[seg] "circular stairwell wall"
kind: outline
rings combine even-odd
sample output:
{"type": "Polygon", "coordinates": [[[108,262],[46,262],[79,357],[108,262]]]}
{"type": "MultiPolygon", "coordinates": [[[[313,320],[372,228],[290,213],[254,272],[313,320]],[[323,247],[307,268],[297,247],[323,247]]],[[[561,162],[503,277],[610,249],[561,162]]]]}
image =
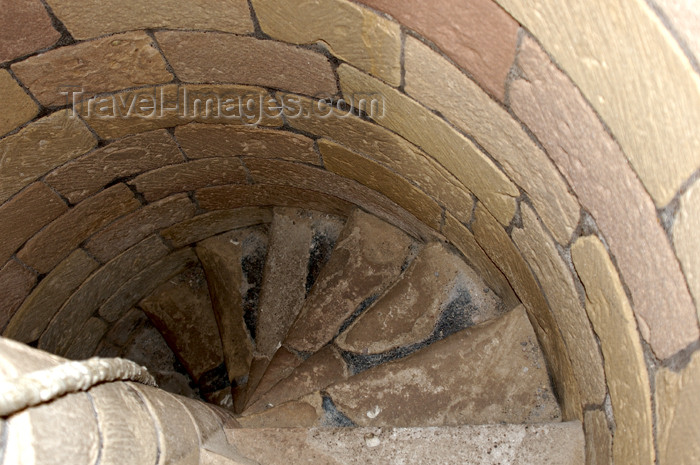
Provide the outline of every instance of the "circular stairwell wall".
{"type": "MultiPolygon", "coordinates": [[[[691,463],[700,455],[698,321],[700,257],[698,245],[700,138],[699,14],[686,1],[589,1],[570,4],[480,0],[423,2],[367,1],[274,2],[269,0],[196,2],[172,0],[155,9],[136,1],[106,2],[87,8],[77,0],[39,0],[5,5],[0,24],[0,203],[0,325],[5,336],[57,352],[84,345],[86,357],[97,342],[55,339],[52,347],[41,342],[45,332],[85,334],[106,333],[117,317],[96,320],[82,311],[55,317],[80,288],[103,315],[120,316],[131,308],[128,299],[111,287],[114,259],[133,247],[163,248],[158,258],[175,256],[192,241],[190,226],[232,209],[278,205],[308,208],[346,216],[356,205],[420,238],[438,237],[453,243],[505,301],[524,303],[550,367],[565,418],[584,421],[590,463],[669,464],[691,463]],[[229,103],[205,115],[207,100],[229,103]]],[[[130,276],[146,269],[146,261],[131,260],[130,276]]],[[[195,240],[221,232],[201,227],[195,240]]]]}

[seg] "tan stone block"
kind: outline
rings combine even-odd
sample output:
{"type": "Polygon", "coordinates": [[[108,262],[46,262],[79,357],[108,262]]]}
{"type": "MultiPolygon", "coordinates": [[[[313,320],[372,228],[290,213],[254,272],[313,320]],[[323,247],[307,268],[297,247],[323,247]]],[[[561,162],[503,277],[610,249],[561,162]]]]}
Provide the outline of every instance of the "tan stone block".
{"type": "Polygon", "coordinates": [[[461,297],[467,298],[462,305],[470,327],[501,315],[503,310],[501,301],[489,290],[479,276],[458,256],[450,251],[441,242],[434,242],[424,246],[417,256],[398,280],[342,333],[334,341],[341,349],[362,354],[379,354],[428,340],[434,333],[440,317],[453,302],[461,297]]]}
{"type": "Polygon", "coordinates": [[[176,128],[175,135],[180,145],[190,159],[229,156],[250,156],[268,158],[276,158],[320,165],[320,159],[314,148],[313,140],[302,135],[285,131],[267,130],[251,127],[242,127],[222,125],[208,125],[195,123],[190,124],[176,128]]]}
{"type": "Polygon", "coordinates": [[[23,56],[52,45],[60,38],[61,34],[53,28],[51,19],[40,0],[29,0],[21,2],[3,2],[3,14],[0,18],[0,62],[5,62],[23,56]]]}
{"type": "Polygon", "coordinates": [[[84,322],[108,299],[135,274],[152,263],[166,255],[167,249],[158,238],[154,236],[124,252],[91,275],[66,301],[52,319],[50,324],[39,340],[39,348],[55,353],[64,353],[80,329],[80,325],[84,322]]]}
{"type": "Polygon", "coordinates": [[[175,248],[179,248],[227,231],[272,222],[272,212],[271,208],[243,207],[239,209],[214,211],[202,214],[181,222],[161,231],[161,236],[172,243],[175,248]]]}
{"type": "Polygon", "coordinates": [[[104,339],[118,347],[126,346],[131,339],[135,332],[139,330],[143,326],[147,326],[150,322],[145,314],[141,309],[133,308],[117,321],[111,324],[109,330],[106,334],[104,339]]]}
{"type": "Polygon", "coordinates": [[[446,212],[445,223],[443,226],[443,233],[449,242],[455,246],[464,256],[467,261],[475,268],[481,277],[486,283],[503,301],[507,308],[512,309],[520,303],[509,283],[506,278],[480,246],[469,229],[461,223],[448,211],[446,212]]]}
{"type": "Polygon", "coordinates": [[[245,406],[252,405],[279,382],[293,372],[295,368],[302,364],[303,360],[294,353],[282,346],[275,353],[271,360],[268,360],[267,369],[259,381],[256,388],[250,392],[249,398],[245,406]]]}
{"type": "Polygon", "coordinates": [[[317,1],[306,2],[299,0],[287,1],[282,4],[268,0],[253,0],[252,5],[263,32],[282,41],[299,44],[320,43],[341,60],[346,61],[394,86],[399,86],[401,79],[401,33],[399,25],[384,18],[369,10],[344,0],[317,1]]]}
{"type": "MultiPolygon", "coordinates": [[[[287,185],[299,189],[318,192],[336,197],[361,207],[370,213],[392,224],[414,236],[422,238],[428,238],[434,236],[434,231],[418,221],[414,216],[383,195],[352,180],[334,174],[328,171],[307,165],[283,161],[264,159],[255,159],[245,157],[243,161],[250,175],[255,183],[287,185]]],[[[299,205],[298,207],[325,211],[321,208],[317,208],[312,205],[299,205]]]]}
{"type": "Polygon", "coordinates": [[[196,251],[206,274],[212,299],[213,311],[217,321],[223,344],[223,353],[230,380],[242,377],[248,373],[252,359],[253,347],[251,338],[246,326],[243,304],[243,276],[242,261],[244,256],[243,243],[247,236],[251,236],[252,230],[236,230],[224,234],[206,239],[197,244],[196,251]]]}
{"type": "Polygon", "coordinates": [[[697,462],[700,457],[700,445],[697,440],[700,435],[700,422],[698,415],[700,408],[700,353],[695,352],[691,358],[690,363],[683,369],[677,372],[668,368],[661,368],[656,375],[656,405],[658,456],[660,465],[689,465],[697,462]]]}
{"type": "Polygon", "coordinates": [[[335,346],[329,345],[312,355],[266,393],[254,404],[246,408],[246,413],[257,413],[269,408],[299,399],[346,379],[351,375],[341,354],[335,346]]]}
{"type": "Polygon", "coordinates": [[[140,395],[141,400],[146,404],[151,416],[155,420],[158,439],[158,448],[162,462],[183,465],[199,465],[199,435],[193,420],[187,409],[179,401],[177,397],[169,393],[152,387],[129,382],[129,386],[136,390],[140,395]]]}
{"type": "Polygon", "coordinates": [[[632,295],[637,321],[643,335],[657,355],[664,360],[698,338],[695,312],[678,264],[664,231],[659,223],[654,205],[616,143],[610,138],[594,112],[567,77],[560,72],[533,40],[525,38],[517,61],[526,78],[513,82],[510,95],[511,105],[517,114],[538,136],[580,199],[582,206],[592,214],[606,239],[632,295]]]}
{"type": "Polygon", "coordinates": [[[323,158],[326,169],[340,176],[352,179],[384,195],[401,206],[421,221],[437,231],[441,230],[442,208],[425,193],[414,186],[407,180],[381,165],[330,141],[322,139],[318,141],[319,149],[323,158]]]}
{"type": "Polygon", "coordinates": [[[150,37],[143,32],[131,32],[59,48],[27,59],[10,67],[20,81],[27,87],[43,106],[61,106],[72,103],[75,96],[79,100],[89,98],[97,94],[116,91],[127,88],[172,82],[173,76],[167,69],[166,63],[150,37]],[[71,92],[65,96],[62,91],[71,92]],[[67,86],[79,86],[74,89],[67,86]],[[76,95],[72,92],[83,92],[76,95]]]}
{"type": "Polygon", "coordinates": [[[114,222],[106,228],[94,235],[85,245],[86,250],[104,264],[115,256],[157,231],[176,223],[193,217],[195,213],[195,206],[186,194],[177,194],[148,205],[114,222]]]}
{"type": "Polygon", "coordinates": [[[104,320],[95,317],[91,317],[82,325],[76,337],[65,352],[65,357],[74,360],[86,360],[94,355],[98,345],[108,330],[108,325],[104,320]]]}
{"type": "Polygon", "coordinates": [[[45,182],[58,191],[72,203],[77,203],[99,191],[103,187],[118,179],[130,177],[136,174],[169,165],[183,162],[184,158],[171,136],[164,129],[139,135],[131,136],[115,142],[68,163],[58,168],[46,176],[45,182]]]}
{"type": "Polygon", "coordinates": [[[87,39],[111,33],[142,29],[187,29],[214,30],[244,34],[253,33],[253,26],[248,5],[245,0],[210,0],[206,1],[176,0],[159,0],[155,3],[145,4],[138,0],[110,0],[102,1],[90,8],[85,8],[84,4],[78,0],[48,0],[47,2],[57,16],[66,26],[75,39],[87,39]]]}
{"type": "Polygon", "coordinates": [[[604,246],[598,239],[591,235],[577,240],[571,250],[574,265],[586,291],[586,310],[600,341],[604,359],[606,376],[616,425],[613,447],[614,463],[652,464],[655,460],[649,377],[635,319],[621,282],[604,246]]]}
{"type": "Polygon", "coordinates": [[[37,350],[25,344],[6,338],[0,338],[0,349],[2,356],[0,363],[0,374],[5,378],[16,378],[37,371],[54,367],[66,361],[65,359],[49,353],[37,350]]]}
{"type": "Polygon", "coordinates": [[[41,281],[21,305],[3,333],[3,337],[8,337],[22,342],[29,343],[38,339],[56,314],[71,295],[100,264],[89,256],[84,250],[78,249],[65,259],[45,277],[41,281]]]}
{"type": "Polygon", "coordinates": [[[700,28],[700,13],[697,8],[697,4],[692,0],[658,0],[655,2],[663,12],[670,23],[689,49],[691,54],[693,54],[696,60],[700,58],[700,37],[697,33],[700,28]]]}
{"type": "Polygon", "coordinates": [[[138,208],[140,204],[128,187],[123,184],[118,184],[82,202],[52,222],[27,242],[17,255],[23,261],[41,273],[48,273],[62,260],[66,257],[81,243],[93,234],[118,218],[138,208]]]}
{"type": "Polygon", "coordinates": [[[322,406],[322,396],[318,393],[313,393],[301,399],[285,403],[257,414],[246,415],[238,418],[239,422],[243,428],[269,428],[274,427],[279,428],[308,427],[320,426],[324,413],[322,406]]]}
{"type": "Polygon", "coordinates": [[[261,183],[254,185],[234,185],[214,187],[202,189],[196,192],[196,197],[201,208],[208,210],[225,210],[252,207],[264,207],[277,206],[301,208],[306,208],[342,216],[348,216],[355,207],[352,203],[337,197],[309,189],[301,189],[290,186],[261,183]]]}
{"type": "Polygon", "coordinates": [[[150,202],[160,199],[172,194],[191,191],[204,187],[226,184],[247,184],[246,172],[239,159],[235,158],[208,158],[164,167],[143,174],[129,182],[150,202]]]}
{"type": "Polygon", "coordinates": [[[154,423],[145,405],[141,400],[136,392],[125,384],[104,384],[94,387],[90,390],[102,437],[101,462],[107,465],[141,465],[145,463],[156,463],[158,452],[158,438],[154,423]]]}
{"type": "MultiPolygon", "coordinates": [[[[519,24],[494,2],[490,0],[467,0],[456,3],[449,0],[439,0],[428,3],[418,0],[411,0],[400,2],[389,0],[361,0],[361,2],[390,14],[406,27],[412,29],[433,42],[449,57],[475,77],[476,81],[499,100],[504,101],[506,80],[515,56],[519,24]]],[[[436,74],[435,78],[442,77],[436,74]]]]}
{"type": "Polygon", "coordinates": [[[195,121],[205,123],[273,127],[282,126],[283,121],[276,103],[267,90],[261,88],[232,85],[194,85],[173,84],[161,86],[148,87],[105,95],[78,105],[77,111],[88,125],[103,139],[113,139],[157,129],[174,127],[195,121]]]}
{"type": "Polygon", "coordinates": [[[568,350],[574,372],[581,391],[581,400],[583,405],[603,405],[606,394],[606,385],[601,354],[589,321],[576,289],[571,271],[560,255],[554,242],[539,223],[536,213],[527,204],[521,204],[522,229],[513,229],[511,235],[515,243],[540,283],[568,350]]]}
{"type": "Polygon", "coordinates": [[[30,183],[60,165],[87,152],[95,146],[97,142],[92,134],[80,119],[71,117],[68,110],[55,113],[34,122],[21,130],[17,133],[0,140],[0,157],[3,161],[2,172],[0,176],[0,202],[4,202],[30,183]]]}
{"type": "Polygon", "coordinates": [[[339,410],[359,426],[453,426],[466,424],[505,423],[532,423],[557,421],[560,417],[559,407],[552,391],[546,365],[524,308],[520,306],[501,318],[454,334],[404,358],[381,365],[354,376],[325,390],[339,410]]]}
{"type": "Polygon", "coordinates": [[[35,117],[38,113],[39,107],[12,77],[9,72],[4,69],[0,71],[0,99],[3,103],[3,112],[0,116],[0,137],[13,130],[35,117]]]}
{"type": "Polygon", "coordinates": [[[586,438],[585,444],[586,454],[586,465],[612,465],[612,447],[613,439],[612,434],[609,428],[605,412],[599,410],[585,411],[585,419],[584,426],[586,438]]]}
{"type": "Polygon", "coordinates": [[[556,321],[529,267],[501,225],[489,213],[482,204],[478,204],[475,214],[475,221],[472,227],[475,239],[507,278],[514,291],[527,309],[538,339],[548,363],[551,367],[551,374],[556,385],[562,407],[564,420],[583,419],[580,388],[574,373],[568,349],[565,344],[556,321]]]}
{"type": "Polygon", "coordinates": [[[378,125],[338,110],[320,101],[315,101],[304,97],[278,94],[277,99],[288,108],[285,112],[289,124],[294,128],[335,141],[384,165],[410,181],[443,205],[462,221],[469,221],[473,208],[472,196],[465,186],[437,162],[407,140],[378,125]],[[307,116],[293,116],[299,113],[307,116]]]}
{"type": "Polygon", "coordinates": [[[334,249],[330,259],[323,269],[307,298],[296,320],[288,332],[284,342],[285,346],[301,352],[316,352],[334,338],[343,324],[363,302],[384,292],[398,277],[413,245],[411,238],[398,229],[358,209],[350,217],[334,249]]]}
{"type": "Polygon", "coordinates": [[[197,383],[206,372],[216,368],[224,362],[221,340],[209,293],[206,276],[201,268],[197,266],[167,280],[139,303],[139,307],[146,313],[153,324],[159,330],[187,371],[197,383]]]}
{"type": "Polygon", "coordinates": [[[697,232],[700,227],[700,182],[697,182],[681,196],[679,208],[673,227],[673,243],[691,293],[695,300],[697,313],[700,318],[700,252],[700,239],[697,232]]]}
{"type": "Polygon", "coordinates": [[[4,454],[4,462],[10,464],[36,464],[59,465],[64,464],[87,465],[96,463],[99,455],[100,433],[91,402],[87,394],[78,393],[59,398],[55,400],[21,412],[10,417],[7,423],[8,431],[7,444],[4,454]]]}
{"type": "Polygon", "coordinates": [[[408,94],[430,108],[439,111],[445,118],[470,135],[497,161],[509,177],[527,193],[543,220],[560,244],[567,244],[578,224],[580,207],[576,198],[569,193],[567,184],[545,152],[538,147],[515,119],[497,102],[491,99],[480,87],[444,58],[417,39],[407,37],[405,47],[405,87],[408,94]]]}
{"type": "Polygon", "coordinates": [[[3,239],[0,243],[0,263],[5,263],[17,249],[43,227],[65,212],[68,208],[60,197],[43,183],[34,183],[22,191],[13,198],[0,206],[0,235],[3,239]]]}
{"type": "Polygon", "coordinates": [[[700,138],[694,122],[700,121],[700,78],[661,20],[644,0],[599,0],[575,3],[564,9],[557,0],[545,0],[534,6],[515,0],[496,0],[517,20],[532,33],[576,84],[610,129],[659,208],[668,204],[680,187],[700,165],[700,138]]]}
{"type": "Polygon", "coordinates": [[[11,260],[0,269],[0,287],[3,296],[0,302],[0,329],[4,330],[8,323],[15,314],[22,303],[30,293],[36,282],[36,278],[35,274],[15,260],[11,260]]]}
{"type": "Polygon", "coordinates": [[[519,196],[518,189],[495,164],[468,139],[456,131],[445,121],[409,97],[373,78],[347,65],[341,65],[338,70],[342,92],[349,99],[353,99],[355,107],[360,107],[360,99],[370,96],[381,99],[384,112],[374,117],[378,123],[404,137],[421,148],[445,167],[486,205],[494,216],[504,225],[508,225],[515,211],[515,198],[519,196]]]}
{"type": "Polygon", "coordinates": [[[307,95],[335,95],[338,91],[335,76],[329,60],[322,54],[280,42],[260,39],[253,37],[211,32],[193,32],[161,31],[154,34],[165,56],[178,78],[185,82],[226,82],[276,88],[307,95]],[[231,53],[235,53],[235,60],[231,60],[231,53]]]}
{"type": "Polygon", "coordinates": [[[99,309],[100,316],[109,322],[115,321],[140,301],[156,290],[163,282],[197,264],[198,260],[192,249],[186,248],[171,254],[151,265],[144,268],[140,272],[132,273],[133,278],[128,281],[115,292],[99,309]]]}

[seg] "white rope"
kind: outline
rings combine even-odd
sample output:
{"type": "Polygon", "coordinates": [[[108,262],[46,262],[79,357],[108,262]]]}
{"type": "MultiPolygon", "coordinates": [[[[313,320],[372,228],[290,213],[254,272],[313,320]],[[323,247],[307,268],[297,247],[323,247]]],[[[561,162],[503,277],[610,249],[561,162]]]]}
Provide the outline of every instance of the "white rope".
{"type": "Polygon", "coordinates": [[[70,361],[54,367],[37,371],[18,377],[0,380],[0,417],[7,417],[26,408],[51,401],[65,394],[87,390],[100,383],[118,381],[132,381],[156,387],[156,383],[153,377],[148,373],[147,369],[131,361],[119,358],[99,358],[95,357],[84,361],[70,361]]]}

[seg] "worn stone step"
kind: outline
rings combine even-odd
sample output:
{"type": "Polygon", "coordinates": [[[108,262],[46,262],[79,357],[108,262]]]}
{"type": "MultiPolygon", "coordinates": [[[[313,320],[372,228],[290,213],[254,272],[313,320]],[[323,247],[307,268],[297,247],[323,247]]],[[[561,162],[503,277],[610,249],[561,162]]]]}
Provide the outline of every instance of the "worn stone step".
{"type": "Polygon", "coordinates": [[[260,299],[255,344],[255,354],[244,396],[248,397],[256,388],[270,360],[281,344],[303,305],[310,282],[314,281],[319,269],[325,264],[343,226],[344,222],[341,218],[322,213],[293,208],[281,208],[275,208],[270,229],[268,250],[264,270],[260,299]]]}
{"type": "Polygon", "coordinates": [[[350,428],[295,428],[227,429],[227,435],[230,445],[241,458],[228,462],[221,460],[207,462],[213,464],[297,465],[400,465],[409,464],[432,465],[584,465],[584,434],[580,422],[535,425],[515,425],[509,424],[448,427],[382,428],[372,427],[350,428]]]}

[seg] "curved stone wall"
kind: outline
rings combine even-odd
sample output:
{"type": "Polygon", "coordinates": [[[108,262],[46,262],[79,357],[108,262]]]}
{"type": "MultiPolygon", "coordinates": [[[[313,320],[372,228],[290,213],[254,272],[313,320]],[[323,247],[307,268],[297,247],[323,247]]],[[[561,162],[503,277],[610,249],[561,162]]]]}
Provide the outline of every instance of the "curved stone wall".
{"type": "Polygon", "coordinates": [[[0,203],[0,326],[4,335],[62,355],[89,356],[101,339],[80,340],[81,334],[106,334],[113,323],[193,257],[189,245],[250,217],[265,217],[256,207],[279,205],[305,207],[345,216],[356,205],[418,236],[443,238],[456,246],[506,302],[525,304],[551,369],[565,418],[585,421],[589,463],[669,464],[690,463],[700,455],[698,436],[700,254],[698,248],[700,137],[700,81],[696,32],[700,23],[689,2],[649,1],[524,2],[482,0],[421,2],[328,0],[275,2],[270,0],[160,1],[153,5],[135,0],[105,1],[88,8],[76,0],[35,0],[9,5],[0,21],[0,203]]]}

